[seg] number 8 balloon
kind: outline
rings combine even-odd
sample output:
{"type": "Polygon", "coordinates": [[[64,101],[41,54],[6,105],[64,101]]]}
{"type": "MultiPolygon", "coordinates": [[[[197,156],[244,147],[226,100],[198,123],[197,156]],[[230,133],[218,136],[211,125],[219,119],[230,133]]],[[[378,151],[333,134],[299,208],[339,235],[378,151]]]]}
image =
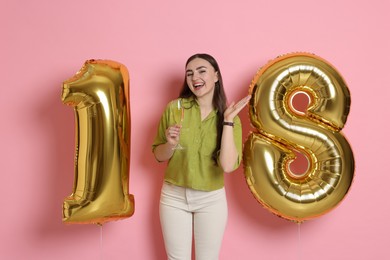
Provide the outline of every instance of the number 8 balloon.
{"type": "Polygon", "coordinates": [[[75,167],[73,193],[63,201],[63,222],[70,223],[88,224],[89,223],[102,224],[109,221],[130,217],[134,212],[134,197],[128,193],[130,157],[129,82],[129,76],[126,67],[114,61],[102,60],[88,60],[74,77],[63,82],[62,95],[62,103],[74,107],[76,136],[75,167]]]}
{"type": "Polygon", "coordinates": [[[267,209],[278,216],[299,223],[323,215],[339,204],[348,192],[352,183],[354,172],[354,157],[349,143],[340,131],[345,124],[350,108],[350,93],[342,77],[331,64],[315,55],[306,53],[294,53],[280,56],[268,63],[257,72],[250,86],[250,92],[252,96],[249,106],[249,111],[251,123],[257,130],[252,132],[246,140],[244,150],[244,171],[247,183],[254,197],[267,209]],[[297,154],[305,155],[309,166],[303,175],[295,174],[290,167],[297,154]],[[309,104],[305,112],[300,112],[295,109],[292,101],[297,93],[305,93],[309,98],[309,104]]]}

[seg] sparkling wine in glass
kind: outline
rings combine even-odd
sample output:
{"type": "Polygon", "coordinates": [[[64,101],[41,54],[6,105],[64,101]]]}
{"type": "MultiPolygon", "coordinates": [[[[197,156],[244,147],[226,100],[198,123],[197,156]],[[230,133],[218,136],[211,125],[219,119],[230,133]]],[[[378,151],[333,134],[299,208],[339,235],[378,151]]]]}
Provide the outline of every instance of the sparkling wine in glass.
{"type": "MultiPolygon", "coordinates": [[[[181,99],[178,99],[177,103],[175,102],[174,101],[171,110],[175,123],[181,127],[184,119],[184,109],[181,104],[181,99]]],[[[183,149],[185,148],[181,146],[179,142],[173,149],[183,149]]]]}

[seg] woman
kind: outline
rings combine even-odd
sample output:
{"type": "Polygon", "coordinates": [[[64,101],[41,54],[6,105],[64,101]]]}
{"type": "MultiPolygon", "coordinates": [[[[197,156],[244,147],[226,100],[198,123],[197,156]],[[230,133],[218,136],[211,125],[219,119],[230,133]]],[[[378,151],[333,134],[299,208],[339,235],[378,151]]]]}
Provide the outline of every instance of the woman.
{"type": "Polygon", "coordinates": [[[170,102],[164,112],[160,121],[158,132],[153,144],[153,152],[158,161],[168,161],[168,165],[165,173],[160,202],[160,218],[167,256],[169,260],[191,260],[192,236],[195,241],[195,255],[197,260],[218,260],[219,253],[227,220],[227,205],[224,187],[224,173],[232,172],[240,165],[242,150],[242,132],[240,120],[237,115],[249,101],[250,95],[244,98],[236,104],[233,103],[227,107],[220,69],[215,59],[207,54],[195,54],[188,59],[186,63],[185,80],[179,98],[170,102]],[[178,112],[180,119],[175,121],[173,114],[178,112]]]}

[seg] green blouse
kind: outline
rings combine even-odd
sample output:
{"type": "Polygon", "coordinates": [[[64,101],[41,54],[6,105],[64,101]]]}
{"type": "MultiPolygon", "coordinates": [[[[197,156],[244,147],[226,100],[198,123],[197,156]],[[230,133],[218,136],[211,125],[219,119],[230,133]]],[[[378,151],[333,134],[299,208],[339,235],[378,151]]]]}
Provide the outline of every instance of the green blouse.
{"type": "MultiPolygon", "coordinates": [[[[194,98],[183,99],[182,102],[184,109],[184,118],[181,131],[180,144],[185,148],[181,150],[175,150],[173,155],[170,159],[164,177],[165,181],[175,185],[194,189],[198,190],[209,191],[220,189],[224,186],[224,180],[223,171],[219,164],[217,166],[212,158],[212,154],[217,144],[216,140],[217,132],[216,128],[217,120],[217,115],[216,110],[212,111],[202,122],[199,105],[194,98]]],[[[152,146],[153,150],[159,145],[167,142],[165,135],[165,130],[171,125],[175,124],[172,114],[177,107],[177,99],[168,104],[161,118],[158,129],[157,135],[152,146]]],[[[242,129],[240,120],[237,115],[234,119],[234,138],[237,151],[239,155],[235,164],[235,169],[239,167],[242,157],[242,129]]]]}

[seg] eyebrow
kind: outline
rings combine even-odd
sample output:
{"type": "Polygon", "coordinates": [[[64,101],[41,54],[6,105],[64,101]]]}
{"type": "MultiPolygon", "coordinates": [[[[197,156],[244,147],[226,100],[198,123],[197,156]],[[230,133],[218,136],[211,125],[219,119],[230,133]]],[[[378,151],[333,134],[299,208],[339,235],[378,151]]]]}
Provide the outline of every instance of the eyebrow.
{"type": "MultiPolygon", "coordinates": [[[[206,66],[200,66],[195,69],[198,70],[205,68],[203,69],[207,69],[207,67],[206,66]]],[[[185,71],[188,72],[193,71],[189,69],[187,70],[185,71]]]]}

